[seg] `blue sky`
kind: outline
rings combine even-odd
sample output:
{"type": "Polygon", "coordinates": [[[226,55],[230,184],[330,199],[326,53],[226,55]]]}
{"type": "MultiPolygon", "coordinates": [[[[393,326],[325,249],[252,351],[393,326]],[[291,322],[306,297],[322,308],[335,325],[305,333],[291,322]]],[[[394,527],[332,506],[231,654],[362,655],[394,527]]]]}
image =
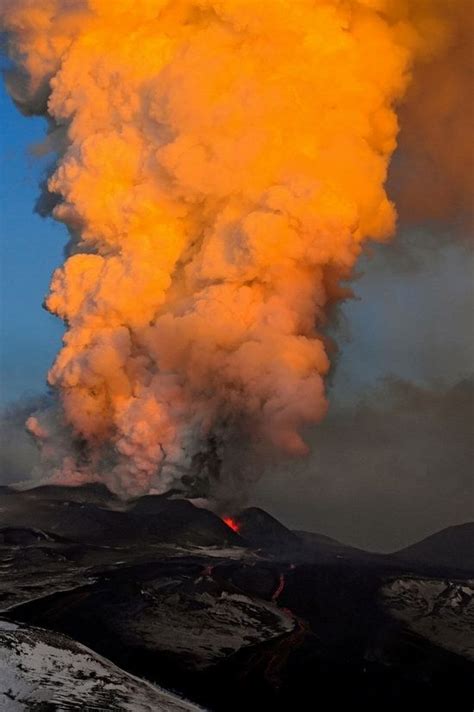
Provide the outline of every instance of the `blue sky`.
{"type": "MultiPolygon", "coordinates": [[[[372,259],[363,258],[359,267],[363,274],[354,286],[359,299],[343,306],[343,327],[337,334],[341,354],[333,384],[333,392],[338,400],[353,399],[386,374],[423,382],[440,379],[448,384],[468,374],[474,358],[474,337],[470,315],[474,306],[472,258],[453,241],[452,246],[440,245],[433,250],[421,253],[421,269],[400,269],[397,244],[377,248],[372,259]]],[[[62,251],[67,239],[65,227],[34,213],[39,181],[48,162],[32,156],[29,149],[44,136],[45,124],[43,119],[23,117],[15,108],[2,85],[0,93],[0,114],[2,118],[0,196],[0,288],[1,376],[0,403],[4,405],[24,397],[44,393],[46,373],[60,344],[62,325],[41,307],[52,271],[62,260],[62,251]]],[[[423,242],[423,235],[414,233],[408,239],[415,245],[423,242]]],[[[405,245],[407,236],[397,236],[405,245]]]]}
{"type": "Polygon", "coordinates": [[[29,147],[43,136],[45,128],[44,119],[23,117],[16,109],[2,86],[0,94],[1,135],[0,218],[1,239],[0,248],[0,301],[1,355],[1,403],[9,402],[27,394],[35,394],[44,390],[45,374],[60,343],[61,335],[61,324],[41,307],[52,270],[62,261],[62,249],[65,242],[65,229],[51,220],[45,220],[34,213],[34,205],[38,192],[38,183],[46,164],[30,155],[29,147]]]}

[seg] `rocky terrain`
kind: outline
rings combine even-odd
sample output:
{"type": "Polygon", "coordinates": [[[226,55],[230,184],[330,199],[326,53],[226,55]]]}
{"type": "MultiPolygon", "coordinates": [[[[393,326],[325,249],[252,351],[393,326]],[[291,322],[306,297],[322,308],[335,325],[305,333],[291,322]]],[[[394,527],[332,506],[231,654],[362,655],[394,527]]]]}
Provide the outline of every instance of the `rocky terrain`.
{"type": "Polygon", "coordinates": [[[197,712],[200,708],[125,672],[84,646],[59,633],[4,621],[0,621],[0,699],[3,710],[107,710],[111,709],[132,712],[137,709],[149,712],[164,710],[171,712],[197,712]]]}
{"type": "Polygon", "coordinates": [[[472,710],[474,699],[474,571],[469,564],[474,542],[474,525],[464,525],[453,556],[446,556],[446,547],[454,547],[451,528],[397,555],[370,554],[319,534],[291,531],[262,510],[251,508],[234,515],[231,527],[212,513],[185,500],[150,495],[125,504],[97,485],[79,488],[43,487],[21,493],[5,487],[0,492],[0,708],[8,710],[182,710],[198,705],[210,710],[289,709],[303,699],[331,699],[333,704],[387,710],[410,706],[472,710]]]}

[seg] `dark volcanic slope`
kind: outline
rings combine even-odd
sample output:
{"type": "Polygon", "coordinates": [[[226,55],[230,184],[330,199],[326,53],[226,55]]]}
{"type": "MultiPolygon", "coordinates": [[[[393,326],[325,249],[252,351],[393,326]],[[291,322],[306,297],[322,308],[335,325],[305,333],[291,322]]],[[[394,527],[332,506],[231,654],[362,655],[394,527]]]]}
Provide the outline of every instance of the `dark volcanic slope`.
{"type": "Polygon", "coordinates": [[[321,560],[331,560],[335,558],[350,561],[360,561],[383,560],[385,557],[350,546],[324,535],[318,534],[312,532],[296,531],[295,533],[307,549],[312,552],[315,557],[321,560]]]}
{"type": "Polygon", "coordinates": [[[301,539],[294,533],[269,514],[260,508],[253,507],[243,510],[236,519],[239,533],[248,543],[257,548],[265,549],[274,553],[282,551],[286,552],[301,548],[301,539]]]}
{"type": "Polygon", "coordinates": [[[78,543],[100,546],[104,544],[118,546],[144,541],[148,544],[154,542],[201,546],[222,545],[243,545],[242,539],[217,516],[208,510],[195,507],[188,501],[168,498],[164,496],[146,496],[126,505],[112,496],[107,496],[105,488],[95,485],[73,488],[48,486],[22,492],[7,488],[0,488],[0,528],[7,537],[10,528],[27,528],[46,531],[50,534],[78,543]]]}
{"type": "Polygon", "coordinates": [[[200,708],[148,683],[133,677],[87,648],[59,633],[0,620],[0,709],[6,712],[68,710],[114,710],[118,712],[199,712],[200,708]]]}
{"type": "Polygon", "coordinates": [[[26,489],[15,489],[14,487],[4,486],[0,487],[0,496],[5,496],[20,493],[23,499],[42,501],[50,501],[54,500],[83,502],[109,506],[120,501],[105,485],[97,483],[89,483],[81,486],[73,487],[61,485],[43,485],[26,489]]]}
{"type": "MultiPolygon", "coordinates": [[[[465,567],[471,553],[468,526],[430,537],[425,562],[419,563],[412,555],[382,556],[353,549],[321,535],[293,532],[261,509],[250,508],[237,515],[238,534],[213,513],[167,496],[147,496],[125,504],[98,486],[81,488],[45,487],[23,492],[0,488],[0,612],[7,621],[0,638],[0,693],[10,699],[10,677],[27,687],[37,674],[56,695],[47,710],[66,710],[62,702],[84,665],[92,690],[101,703],[89,708],[114,711],[121,707],[101,695],[101,683],[95,684],[94,671],[118,685],[116,672],[107,668],[108,660],[130,673],[177,692],[215,712],[239,712],[243,709],[309,709],[330,698],[332,707],[385,710],[446,708],[472,712],[474,701],[474,584],[465,567]],[[99,664],[81,662],[83,654],[73,640],[106,657],[99,664]]],[[[134,684],[124,678],[123,687],[126,702],[134,684]]],[[[132,712],[149,709],[137,696],[132,712]]],[[[26,705],[11,709],[35,709],[26,705]]]]}
{"type": "Polygon", "coordinates": [[[461,569],[469,571],[474,575],[474,522],[450,527],[434,534],[394,554],[398,559],[408,562],[418,562],[443,567],[443,566],[461,569]]]}

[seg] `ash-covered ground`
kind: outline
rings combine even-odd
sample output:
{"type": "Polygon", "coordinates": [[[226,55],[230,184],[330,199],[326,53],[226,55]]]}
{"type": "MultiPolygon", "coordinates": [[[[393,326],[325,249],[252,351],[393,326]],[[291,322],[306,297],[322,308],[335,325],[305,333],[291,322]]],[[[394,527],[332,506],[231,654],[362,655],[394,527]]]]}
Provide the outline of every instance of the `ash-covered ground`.
{"type": "Polygon", "coordinates": [[[165,496],[147,496],[125,504],[98,485],[73,488],[46,486],[23,492],[0,489],[0,708],[7,710],[178,710],[311,709],[323,705],[382,710],[406,708],[472,710],[474,702],[474,523],[453,527],[393,555],[370,554],[315,533],[292,532],[261,509],[250,508],[235,515],[236,532],[213,513],[196,507],[188,501],[165,496]]]}

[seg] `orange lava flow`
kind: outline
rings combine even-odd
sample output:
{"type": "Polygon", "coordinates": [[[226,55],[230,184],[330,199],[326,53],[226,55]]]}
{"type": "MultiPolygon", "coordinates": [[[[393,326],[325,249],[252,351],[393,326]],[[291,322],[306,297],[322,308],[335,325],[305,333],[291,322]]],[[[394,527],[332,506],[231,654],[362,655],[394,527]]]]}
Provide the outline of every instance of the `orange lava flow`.
{"type": "Polygon", "coordinates": [[[239,532],[240,527],[237,521],[230,517],[226,517],[222,519],[224,523],[235,532],[239,532]]]}

